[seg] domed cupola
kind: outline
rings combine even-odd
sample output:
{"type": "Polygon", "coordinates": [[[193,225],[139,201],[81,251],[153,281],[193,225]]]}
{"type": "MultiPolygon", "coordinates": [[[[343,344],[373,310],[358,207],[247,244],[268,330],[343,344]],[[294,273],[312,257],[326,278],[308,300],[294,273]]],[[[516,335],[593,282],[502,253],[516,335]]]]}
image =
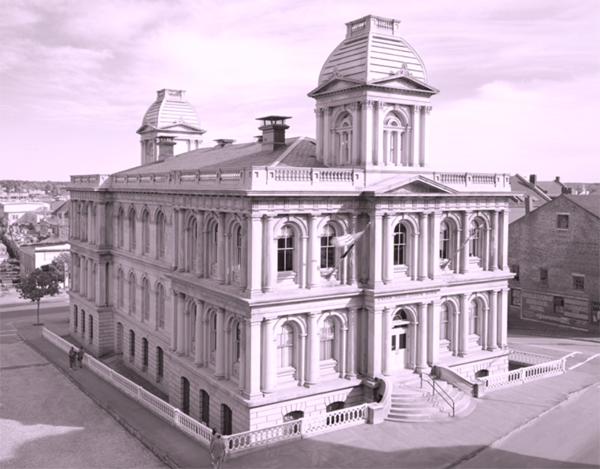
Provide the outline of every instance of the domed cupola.
{"type": "Polygon", "coordinates": [[[197,149],[202,142],[201,137],[206,131],[200,128],[200,121],[197,113],[193,107],[185,98],[185,91],[179,90],[164,89],[157,91],[156,101],[150,106],[143,119],[142,125],[136,132],[141,135],[142,164],[146,164],[192,150],[197,149]]]}
{"type": "Polygon", "coordinates": [[[427,73],[424,63],[412,47],[398,35],[400,21],[370,15],[346,24],[347,31],[345,40],[333,51],[323,66],[319,78],[319,86],[335,76],[342,76],[362,82],[369,82],[390,76],[399,73],[404,73],[423,83],[427,83],[427,73]]]}
{"type": "Polygon", "coordinates": [[[307,95],[316,100],[317,130],[317,160],[328,166],[349,166],[388,172],[401,168],[420,168],[426,166],[426,128],[430,109],[430,98],[439,92],[427,83],[427,73],[424,63],[415,51],[398,33],[400,21],[370,15],[346,24],[346,37],[327,59],[320,72],[318,87],[307,95]]]}

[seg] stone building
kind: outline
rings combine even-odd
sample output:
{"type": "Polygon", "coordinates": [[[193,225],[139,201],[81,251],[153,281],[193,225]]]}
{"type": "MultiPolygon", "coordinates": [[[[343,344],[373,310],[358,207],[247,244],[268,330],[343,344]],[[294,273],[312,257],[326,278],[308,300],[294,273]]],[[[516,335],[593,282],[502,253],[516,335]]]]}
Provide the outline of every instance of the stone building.
{"type": "Polygon", "coordinates": [[[509,232],[510,244],[509,265],[516,275],[510,282],[511,292],[510,312],[522,318],[574,327],[597,330],[600,312],[600,205],[600,195],[575,195],[563,194],[510,224],[509,232]]]}
{"type": "MultiPolygon", "coordinates": [[[[194,149],[173,157],[176,135],[142,136],[142,166],[110,175],[71,176],[71,235],[74,284],[71,290],[71,330],[94,355],[122,354],[126,363],[169,395],[170,403],[225,433],[255,429],[372,400],[376,377],[428,372],[433,365],[450,367],[463,375],[507,370],[508,237],[509,174],[439,173],[429,166],[426,136],[432,97],[439,91],[429,84],[423,60],[399,34],[399,21],[371,16],[348,23],[346,37],[325,62],[315,89],[308,94],[316,101],[316,139],[286,136],[289,116],[260,117],[262,134],[258,142],[238,144],[222,139],[214,147],[194,149]]],[[[202,133],[194,115],[185,118],[194,121],[194,139],[202,133]]],[[[159,95],[184,96],[179,90],[162,90],[159,95]]]]}

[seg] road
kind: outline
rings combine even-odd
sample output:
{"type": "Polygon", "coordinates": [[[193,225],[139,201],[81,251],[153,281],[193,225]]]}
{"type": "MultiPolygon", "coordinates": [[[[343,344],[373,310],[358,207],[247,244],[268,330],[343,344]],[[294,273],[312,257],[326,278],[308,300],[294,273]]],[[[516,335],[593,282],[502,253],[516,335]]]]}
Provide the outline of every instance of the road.
{"type": "Polygon", "coordinates": [[[458,466],[462,468],[531,468],[591,468],[600,466],[600,385],[593,385],[535,420],[530,424],[512,434],[505,439],[485,450],[472,459],[458,466]]]}

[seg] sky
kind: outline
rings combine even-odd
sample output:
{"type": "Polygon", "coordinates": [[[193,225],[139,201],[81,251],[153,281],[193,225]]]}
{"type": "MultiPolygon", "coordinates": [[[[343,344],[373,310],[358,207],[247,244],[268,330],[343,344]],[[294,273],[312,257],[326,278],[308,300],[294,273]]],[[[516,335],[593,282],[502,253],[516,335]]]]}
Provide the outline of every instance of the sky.
{"type": "Polygon", "coordinates": [[[213,139],[230,138],[246,143],[259,133],[257,117],[274,114],[292,116],[287,135],[315,137],[315,101],[306,95],[316,87],[322,64],[345,36],[346,23],[370,14],[400,20],[400,35],[417,51],[427,67],[429,84],[441,91],[432,100],[429,130],[429,168],[444,171],[537,174],[540,181],[560,177],[562,182],[600,182],[600,1],[596,0],[389,0],[297,0],[291,3],[274,0],[117,0],[0,0],[0,179],[68,181],[70,175],[112,173],[141,164],[138,129],[146,111],[162,88],[182,89],[199,114],[205,146],[214,146],[213,139]]]}

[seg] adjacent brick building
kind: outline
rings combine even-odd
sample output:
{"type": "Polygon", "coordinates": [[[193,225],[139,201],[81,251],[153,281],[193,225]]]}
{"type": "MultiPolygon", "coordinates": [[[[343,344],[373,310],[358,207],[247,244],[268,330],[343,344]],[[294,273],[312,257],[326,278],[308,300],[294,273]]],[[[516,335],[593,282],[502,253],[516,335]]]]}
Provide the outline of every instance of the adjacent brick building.
{"type": "Polygon", "coordinates": [[[597,328],[600,311],[600,286],[599,282],[600,260],[600,195],[573,195],[563,194],[526,215],[509,225],[509,264],[516,277],[509,282],[511,290],[510,315],[516,314],[524,318],[582,328],[597,328]]]}

